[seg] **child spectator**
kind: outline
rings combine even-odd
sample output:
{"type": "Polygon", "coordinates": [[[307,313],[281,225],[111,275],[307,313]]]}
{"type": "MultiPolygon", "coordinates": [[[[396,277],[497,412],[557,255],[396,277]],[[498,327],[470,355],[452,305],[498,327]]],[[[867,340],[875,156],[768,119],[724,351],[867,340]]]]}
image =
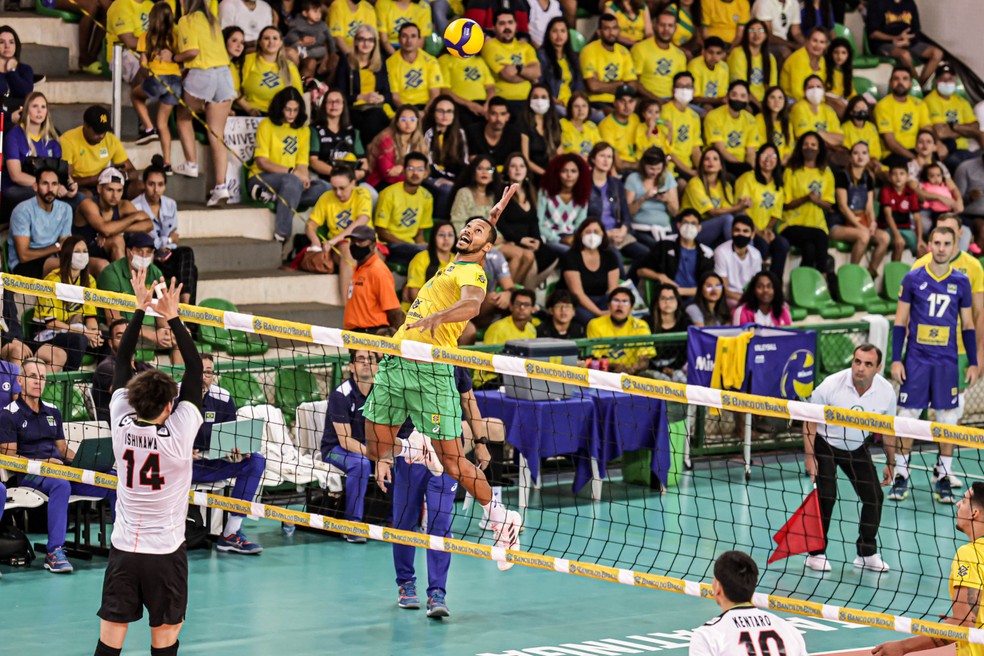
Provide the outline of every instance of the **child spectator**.
{"type": "Polygon", "coordinates": [[[144,80],[141,87],[148,100],[158,102],[156,121],[157,131],[160,142],[165,173],[171,174],[171,149],[172,139],[168,120],[182,93],[181,67],[173,60],[178,48],[174,37],[175,21],[173,12],[167,2],[155,3],[149,15],[147,31],[138,38],[137,49],[141,54],[141,64],[152,72],[144,80]]]}
{"type": "Polygon", "coordinates": [[[712,36],[705,40],[702,55],[691,60],[687,70],[693,76],[695,96],[692,100],[693,104],[700,105],[706,110],[725,104],[729,80],[729,67],[724,61],[726,50],[726,44],[720,37],[712,36]]]}
{"type": "Polygon", "coordinates": [[[256,52],[247,54],[243,65],[242,88],[242,96],[238,101],[238,106],[250,116],[262,116],[266,114],[274,97],[285,87],[294,87],[298,92],[303,93],[301,78],[296,66],[289,60],[278,29],[272,26],[263,29],[260,33],[256,52]]]}
{"type": "Polygon", "coordinates": [[[305,80],[317,76],[321,79],[333,80],[337,64],[336,45],[330,34],[330,29],[323,19],[322,5],[316,0],[303,0],[300,4],[300,15],[294,16],[288,24],[288,30],[284,39],[287,57],[298,67],[301,75],[305,80]]]}
{"type": "MultiPolygon", "coordinates": [[[[927,198],[921,205],[923,218],[929,220],[929,225],[934,225],[936,219],[940,214],[954,212],[956,204],[951,191],[944,178],[942,166],[938,163],[932,163],[922,168],[919,178],[921,188],[927,198]]],[[[923,220],[924,228],[927,222],[923,220]]]]}
{"type": "Polygon", "coordinates": [[[366,180],[368,184],[380,190],[388,185],[403,181],[404,175],[402,161],[411,152],[426,152],[426,145],[421,131],[418,111],[412,106],[406,105],[399,108],[389,127],[377,135],[367,148],[368,172],[366,180]]]}
{"type": "Polygon", "coordinates": [[[888,231],[891,235],[892,261],[900,261],[903,251],[907,248],[918,256],[922,255],[926,247],[922,239],[922,230],[921,221],[913,221],[913,214],[919,207],[919,201],[914,190],[907,186],[908,174],[907,167],[901,163],[895,163],[890,168],[889,174],[890,184],[883,187],[879,196],[883,214],[879,218],[879,228],[888,231]]]}

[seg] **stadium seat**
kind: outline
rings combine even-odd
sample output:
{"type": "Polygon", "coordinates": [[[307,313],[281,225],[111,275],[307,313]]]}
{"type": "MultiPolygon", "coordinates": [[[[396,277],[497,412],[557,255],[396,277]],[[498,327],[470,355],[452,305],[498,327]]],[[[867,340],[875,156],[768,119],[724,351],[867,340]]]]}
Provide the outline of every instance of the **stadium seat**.
{"type": "Polygon", "coordinates": [[[855,75],[853,79],[853,85],[855,94],[860,95],[869,94],[876,99],[880,99],[880,94],[876,84],[871,80],[864,77],[860,77],[855,75]]]}
{"type": "Polygon", "coordinates": [[[569,32],[569,38],[571,46],[575,53],[579,53],[587,43],[587,39],[576,29],[571,29],[569,32]]]}
{"type": "Polygon", "coordinates": [[[903,262],[892,262],[885,265],[883,270],[884,290],[881,297],[888,300],[897,302],[902,280],[906,273],[910,272],[910,265],[903,262]]]}
{"type": "Polygon", "coordinates": [[[839,268],[837,272],[838,286],[842,300],[851,305],[857,310],[878,314],[892,314],[895,309],[895,305],[878,297],[874,283],[869,273],[865,268],[855,264],[845,264],[839,268]]]}
{"type": "MultiPolygon", "coordinates": [[[[202,325],[200,329],[200,337],[203,342],[234,356],[238,355],[243,356],[260,355],[267,352],[269,346],[262,338],[241,331],[202,325]]],[[[225,299],[211,298],[199,302],[199,306],[226,311],[237,312],[238,310],[235,305],[225,299]]]]}
{"type": "Polygon", "coordinates": [[[434,57],[439,57],[443,52],[445,48],[443,37],[437,33],[433,33],[424,40],[424,51],[434,57]]]}
{"type": "Polygon", "coordinates": [[[791,298],[791,304],[807,310],[809,313],[818,314],[825,319],[838,319],[852,316],[855,310],[852,306],[835,302],[832,298],[825,279],[816,269],[801,266],[793,269],[790,282],[791,298]]]}
{"type": "Polygon", "coordinates": [[[845,38],[852,47],[853,55],[853,62],[854,70],[863,69],[871,69],[876,68],[881,62],[878,58],[864,54],[866,47],[866,41],[860,46],[849,28],[840,24],[835,24],[833,31],[834,37],[845,38]]]}
{"type": "Polygon", "coordinates": [[[55,405],[60,410],[64,422],[73,422],[88,421],[92,418],[86,405],[84,396],[81,389],[70,381],[60,380],[49,380],[46,384],[41,399],[55,405]]]}
{"type": "Polygon", "coordinates": [[[821,370],[828,375],[850,367],[853,360],[855,345],[848,335],[840,333],[834,333],[823,331],[818,335],[818,346],[820,365],[821,370]]]}
{"type": "Polygon", "coordinates": [[[67,23],[79,23],[81,18],[81,14],[73,12],[59,10],[47,7],[43,0],[36,0],[35,5],[35,11],[40,16],[59,18],[67,23]]]}
{"type": "Polygon", "coordinates": [[[790,311],[792,322],[801,321],[807,318],[808,314],[807,310],[801,307],[790,307],[790,311]]]}
{"type": "Polygon", "coordinates": [[[834,248],[837,252],[844,253],[850,253],[853,247],[853,244],[844,241],[836,240],[831,239],[829,243],[829,247],[834,248]]]}
{"type": "Polygon", "coordinates": [[[266,404],[267,400],[262,385],[253,374],[245,371],[232,371],[220,373],[219,386],[228,391],[238,408],[266,404]]]}
{"type": "Polygon", "coordinates": [[[292,424],[296,415],[297,407],[304,403],[320,400],[317,381],[314,375],[305,370],[292,368],[282,368],[277,370],[274,383],[274,403],[283,413],[284,417],[288,424],[292,424]]]}

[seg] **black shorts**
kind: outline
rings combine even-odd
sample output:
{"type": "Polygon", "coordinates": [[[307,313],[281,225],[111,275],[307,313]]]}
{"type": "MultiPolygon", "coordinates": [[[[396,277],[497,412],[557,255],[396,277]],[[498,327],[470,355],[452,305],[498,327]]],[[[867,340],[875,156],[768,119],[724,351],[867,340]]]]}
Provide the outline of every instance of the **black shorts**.
{"type": "Polygon", "coordinates": [[[101,606],[97,614],[100,618],[109,622],[126,624],[140,620],[143,615],[143,607],[147,607],[150,627],[182,624],[187,609],[188,587],[188,565],[185,543],[171,554],[146,554],[126,552],[111,548],[104,580],[101,606]]]}

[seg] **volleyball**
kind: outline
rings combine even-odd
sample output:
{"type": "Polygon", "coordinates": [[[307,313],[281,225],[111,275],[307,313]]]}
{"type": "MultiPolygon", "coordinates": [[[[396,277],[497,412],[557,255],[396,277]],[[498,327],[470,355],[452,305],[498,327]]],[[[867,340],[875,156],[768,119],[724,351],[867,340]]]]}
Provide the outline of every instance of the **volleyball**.
{"type": "Polygon", "coordinates": [[[461,58],[472,57],[480,52],[485,40],[484,32],[477,22],[469,19],[461,18],[450,23],[444,33],[444,41],[447,51],[454,56],[461,58]]]}
{"type": "Polygon", "coordinates": [[[781,378],[780,389],[784,398],[791,399],[805,399],[811,395],[814,387],[814,356],[809,350],[801,349],[792,353],[784,367],[781,378]]]}

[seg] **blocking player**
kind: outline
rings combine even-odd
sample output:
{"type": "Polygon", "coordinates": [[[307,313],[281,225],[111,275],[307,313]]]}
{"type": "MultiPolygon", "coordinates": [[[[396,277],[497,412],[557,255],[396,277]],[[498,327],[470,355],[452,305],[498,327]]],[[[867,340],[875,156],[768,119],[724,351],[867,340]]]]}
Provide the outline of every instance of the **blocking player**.
{"type": "Polygon", "coordinates": [[[136,311],[119,345],[113,383],[114,392],[110,404],[110,419],[119,480],[117,510],[102,595],[100,637],[94,656],[120,656],[129,624],[142,618],[144,606],[148,609],[153,656],[175,656],[178,652],[178,639],[187,606],[187,557],[184,543],[189,491],[192,479],[192,456],[194,441],[202,422],[203,365],[192,338],[177,316],[182,285],[163,288],[155,310],[167,321],[186,365],[180,393],[172,377],[154,368],[134,376],[130,364],[138,342],[144,315],[151,303],[153,292],[145,287],[146,271],[141,269],[131,275],[136,298],[136,311]]]}
{"type": "MultiPolygon", "coordinates": [[[[460,436],[462,414],[451,365],[405,359],[386,355],[380,364],[375,384],[366,402],[363,413],[366,419],[367,457],[374,461],[403,457],[409,464],[425,464],[435,477],[445,472],[463,486],[488,513],[497,546],[517,550],[522,520],[518,512],[508,511],[495,499],[484,473],[465,458],[460,436]],[[408,439],[397,438],[397,431],[409,415],[417,429],[408,439]]],[[[497,239],[496,222],[518,187],[509,185],[500,200],[490,211],[489,218],[475,217],[469,219],[460,233],[454,261],[428,281],[420,291],[395,338],[422,342],[445,348],[455,348],[467,322],[478,314],[486,293],[487,279],[481,264],[497,239]]],[[[501,561],[496,564],[503,571],[513,567],[511,562],[501,561]]]]}
{"type": "MultiPolygon", "coordinates": [[[[956,346],[958,325],[963,328],[961,337],[969,360],[964,380],[971,386],[978,378],[977,345],[972,313],[972,296],[970,280],[949,264],[957,235],[951,228],[938,226],[929,235],[932,259],[927,265],[911,270],[903,279],[892,337],[892,377],[901,384],[898,405],[898,416],[917,418],[927,408],[934,408],[939,423],[955,424],[957,420],[959,378],[956,346]],[[908,346],[904,364],[901,355],[908,335],[908,346]]],[[[892,488],[888,498],[897,501],[904,500],[909,492],[909,456],[912,444],[912,438],[896,438],[897,447],[892,488]]],[[[940,455],[940,476],[934,486],[934,496],[941,503],[954,503],[949,476],[952,471],[952,456],[940,455]]],[[[890,465],[886,465],[883,485],[888,483],[890,465]]]]}

